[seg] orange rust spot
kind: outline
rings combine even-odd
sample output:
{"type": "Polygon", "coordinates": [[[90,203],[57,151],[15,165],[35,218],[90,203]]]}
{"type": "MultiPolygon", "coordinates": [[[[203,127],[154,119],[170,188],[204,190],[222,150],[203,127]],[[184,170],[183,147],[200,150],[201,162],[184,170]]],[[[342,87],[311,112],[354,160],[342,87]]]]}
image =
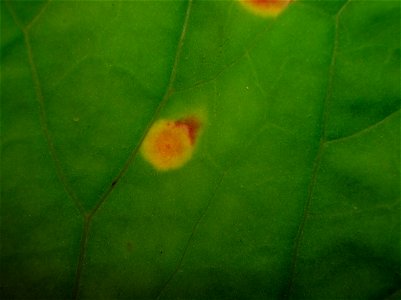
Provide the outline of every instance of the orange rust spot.
{"type": "Polygon", "coordinates": [[[256,14],[263,16],[269,17],[273,17],[279,15],[288,5],[293,0],[240,0],[241,3],[247,8],[256,14]]]}
{"type": "Polygon", "coordinates": [[[179,168],[185,164],[192,156],[196,142],[196,140],[201,124],[197,118],[193,117],[177,120],[158,120],[153,124],[143,142],[141,149],[142,156],[157,169],[163,171],[179,168]]]}

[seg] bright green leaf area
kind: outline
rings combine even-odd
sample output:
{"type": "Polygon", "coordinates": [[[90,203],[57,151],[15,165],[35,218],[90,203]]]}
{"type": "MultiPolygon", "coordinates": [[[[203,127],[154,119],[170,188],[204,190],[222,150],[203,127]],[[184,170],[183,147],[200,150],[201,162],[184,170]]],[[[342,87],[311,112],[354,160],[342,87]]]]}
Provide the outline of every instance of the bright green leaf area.
{"type": "Polygon", "coordinates": [[[400,295],[400,2],[347,0],[295,1],[275,19],[254,15],[237,1],[172,0],[168,1],[10,1],[1,1],[1,299],[399,299],[400,295]],[[159,172],[142,158],[139,148],[152,123],[160,118],[179,119],[202,111],[205,119],[192,160],[177,170],[159,172]]]}

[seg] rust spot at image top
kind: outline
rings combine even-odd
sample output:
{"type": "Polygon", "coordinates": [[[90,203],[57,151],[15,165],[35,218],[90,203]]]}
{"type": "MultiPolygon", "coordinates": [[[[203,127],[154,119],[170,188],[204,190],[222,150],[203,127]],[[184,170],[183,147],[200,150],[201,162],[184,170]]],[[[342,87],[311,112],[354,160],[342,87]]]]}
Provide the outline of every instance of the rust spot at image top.
{"type": "Polygon", "coordinates": [[[274,17],[279,15],[292,1],[293,0],[240,0],[240,1],[247,9],[256,14],[261,16],[270,17],[274,17]]]}

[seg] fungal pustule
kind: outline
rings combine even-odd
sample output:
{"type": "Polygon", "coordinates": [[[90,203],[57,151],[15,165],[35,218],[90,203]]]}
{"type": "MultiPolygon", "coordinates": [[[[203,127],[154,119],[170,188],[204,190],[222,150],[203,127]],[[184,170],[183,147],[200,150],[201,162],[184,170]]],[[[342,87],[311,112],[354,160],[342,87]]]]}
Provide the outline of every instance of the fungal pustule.
{"type": "Polygon", "coordinates": [[[247,8],[254,13],[262,16],[269,17],[274,17],[280,14],[288,5],[293,0],[240,0],[241,3],[247,8]]]}
{"type": "Polygon", "coordinates": [[[149,130],[141,146],[141,152],[146,161],[148,161],[156,170],[163,171],[178,169],[191,159],[198,138],[201,122],[195,117],[189,117],[184,119],[174,120],[160,119],[153,124],[149,130]]]}

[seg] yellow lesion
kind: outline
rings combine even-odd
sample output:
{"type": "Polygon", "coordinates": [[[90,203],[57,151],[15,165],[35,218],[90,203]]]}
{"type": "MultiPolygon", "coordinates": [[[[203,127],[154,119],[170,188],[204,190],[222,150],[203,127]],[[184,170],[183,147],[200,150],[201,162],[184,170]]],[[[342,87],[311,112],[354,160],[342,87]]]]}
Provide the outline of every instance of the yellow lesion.
{"type": "Polygon", "coordinates": [[[246,8],[250,11],[258,15],[265,17],[275,17],[279,15],[288,5],[293,0],[239,0],[243,5],[246,8]]]}
{"type": "Polygon", "coordinates": [[[191,158],[194,150],[194,144],[191,139],[189,128],[181,125],[177,125],[177,121],[161,119],[155,122],[150,129],[141,146],[141,152],[144,158],[158,170],[165,171],[180,168],[191,158]]]}

